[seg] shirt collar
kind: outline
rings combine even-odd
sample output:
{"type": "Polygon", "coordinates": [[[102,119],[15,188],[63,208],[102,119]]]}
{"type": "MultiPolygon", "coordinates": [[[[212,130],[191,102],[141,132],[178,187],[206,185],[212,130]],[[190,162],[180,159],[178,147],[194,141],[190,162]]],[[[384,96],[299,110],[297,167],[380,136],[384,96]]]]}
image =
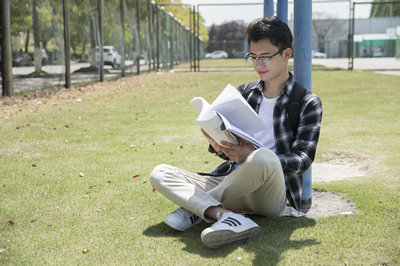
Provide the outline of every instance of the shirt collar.
{"type": "MultiPolygon", "coordinates": [[[[289,71],[288,70],[289,76],[289,77],[285,84],[284,88],[282,90],[280,95],[286,94],[289,96],[291,93],[295,82],[293,74],[289,71]]],[[[264,87],[264,82],[263,80],[259,80],[259,81],[253,89],[257,89],[262,92],[262,91],[264,87]]]]}
{"type": "Polygon", "coordinates": [[[285,85],[281,92],[281,95],[285,94],[289,96],[291,94],[293,87],[295,83],[294,77],[292,73],[289,70],[288,74],[289,72],[289,77],[285,84],[285,85]]]}

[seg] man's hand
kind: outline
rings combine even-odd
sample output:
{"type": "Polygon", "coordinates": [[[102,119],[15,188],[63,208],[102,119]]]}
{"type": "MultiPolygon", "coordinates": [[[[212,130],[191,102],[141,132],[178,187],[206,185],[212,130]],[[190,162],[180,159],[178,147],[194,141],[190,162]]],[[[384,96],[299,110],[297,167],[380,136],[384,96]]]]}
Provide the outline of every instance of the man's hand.
{"type": "Polygon", "coordinates": [[[240,143],[241,144],[234,144],[224,141],[220,141],[223,146],[219,146],[221,147],[221,151],[231,160],[237,163],[241,163],[245,162],[246,159],[250,153],[257,149],[250,143],[240,138],[239,137],[240,143]]]}
{"type": "Polygon", "coordinates": [[[207,139],[210,144],[214,149],[217,154],[221,152],[221,145],[220,145],[213,140],[201,127],[201,131],[203,134],[207,139]]]}
{"type": "Polygon", "coordinates": [[[240,144],[233,144],[229,142],[223,141],[219,144],[214,141],[202,128],[201,130],[204,135],[208,140],[210,144],[214,149],[217,153],[222,152],[229,158],[233,161],[237,163],[243,163],[246,159],[249,154],[256,149],[252,144],[242,139],[238,139],[240,140],[240,144]]]}

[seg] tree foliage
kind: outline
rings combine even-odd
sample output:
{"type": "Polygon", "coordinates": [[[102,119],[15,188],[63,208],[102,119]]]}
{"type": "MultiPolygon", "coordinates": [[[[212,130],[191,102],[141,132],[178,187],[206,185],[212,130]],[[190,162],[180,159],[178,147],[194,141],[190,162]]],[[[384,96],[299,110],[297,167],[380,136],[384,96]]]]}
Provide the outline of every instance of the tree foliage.
{"type": "Polygon", "coordinates": [[[209,40],[212,41],[217,41],[226,40],[230,41],[235,40],[243,40],[245,39],[246,25],[235,21],[229,21],[231,22],[227,22],[220,25],[216,25],[214,24],[210,27],[209,32],[209,40]]]}
{"type": "Polygon", "coordinates": [[[219,25],[213,24],[209,29],[209,41],[207,47],[207,51],[212,52],[210,51],[217,50],[226,50],[231,57],[235,52],[243,50],[243,44],[245,41],[245,34],[247,26],[245,24],[234,21],[230,21],[219,25]]]}
{"type": "MultiPolygon", "coordinates": [[[[10,11],[11,17],[10,15],[12,33],[11,31],[11,33],[13,37],[19,36],[21,32],[25,33],[29,31],[32,27],[32,1],[30,0],[15,0],[15,4],[14,2],[10,7],[10,11]]],[[[23,46],[22,46],[17,47],[22,49],[23,46]]]]}
{"type": "Polygon", "coordinates": [[[400,16],[400,2],[395,4],[389,3],[385,4],[386,0],[374,0],[375,5],[374,3],[372,6],[371,10],[370,17],[391,17],[400,16]]]}
{"type": "MultiPolygon", "coordinates": [[[[62,1],[46,0],[10,0],[10,7],[12,47],[13,52],[22,51],[33,53],[35,37],[39,44],[35,44],[48,52],[59,51],[63,49],[63,12],[62,1]],[[35,24],[33,20],[33,6],[37,2],[36,13],[38,18],[35,24]],[[34,31],[38,33],[34,36],[34,31]]],[[[122,40],[122,22],[124,27],[125,51],[136,51],[138,47],[146,48],[152,37],[148,31],[149,15],[149,0],[103,0],[103,45],[113,45],[121,52],[122,40]],[[125,8],[125,20],[121,22],[121,2],[125,8]],[[137,9],[139,3],[139,24],[138,26],[137,9]]],[[[70,32],[72,55],[80,54],[80,59],[87,59],[93,51],[99,44],[98,0],[69,0],[70,16],[70,32]]],[[[177,20],[187,28],[194,22],[190,18],[189,6],[181,4],[181,0],[157,0],[156,3],[172,3],[177,5],[164,6],[166,14],[171,12],[177,20]]],[[[200,36],[206,41],[208,37],[207,30],[203,25],[204,19],[200,16],[200,36]]],[[[152,23],[156,23],[153,16],[152,23]]]]}
{"type": "MultiPolygon", "coordinates": [[[[192,7],[188,5],[182,4],[181,0],[156,0],[155,2],[158,4],[174,4],[172,5],[168,5],[162,6],[165,8],[166,12],[171,12],[184,26],[189,28],[192,23],[193,26],[193,17],[190,16],[190,10],[192,7]]],[[[200,14],[199,21],[200,27],[199,32],[199,36],[202,38],[204,42],[208,42],[208,31],[206,27],[204,25],[204,19],[200,14]]],[[[196,22],[194,23],[197,23],[197,18],[196,16],[196,22]]]]}
{"type": "Polygon", "coordinates": [[[318,46],[317,49],[320,52],[326,52],[325,45],[329,38],[333,39],[334,38],[339,36],[343,31],[344,24],[342,21],[338,20],[332,16],[319,12],[314,12],[312,22],[313,34],[317,41],[318,46]]]}

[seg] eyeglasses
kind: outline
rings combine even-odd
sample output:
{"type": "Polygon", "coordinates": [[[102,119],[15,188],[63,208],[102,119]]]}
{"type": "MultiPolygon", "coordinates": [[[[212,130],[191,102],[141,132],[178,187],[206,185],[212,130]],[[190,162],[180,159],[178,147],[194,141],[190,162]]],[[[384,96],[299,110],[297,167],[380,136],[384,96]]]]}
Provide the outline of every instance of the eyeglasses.
{"type": "Polygon", "coordinates": [[[266,66],[270,64],[271,63],[271,59],[275,56],[279,54],[285,50],[286,49],[282,49],[270,56],[261,56],[257,57],[252,55],[249,53],[245,58],[249,64],[253,65],[258,61],[261,65],[266,66]]]}

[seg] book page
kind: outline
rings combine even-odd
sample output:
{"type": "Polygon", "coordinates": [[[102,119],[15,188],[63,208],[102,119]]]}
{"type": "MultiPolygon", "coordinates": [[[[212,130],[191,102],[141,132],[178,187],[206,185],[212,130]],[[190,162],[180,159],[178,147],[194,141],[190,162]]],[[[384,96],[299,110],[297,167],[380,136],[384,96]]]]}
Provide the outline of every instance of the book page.
{"type": "Polygon", "coordinates": [[[198,111],[199,115],[196,121],[205,132],[215,141],[220,144],[222,140],[233,143],[237,144],[238,142],[236,138],[233,134],[226,130],[225,131],[225,126],[223,122],[219,116],[215,111],[211,110],[210,105],[204,98],[200,97],[194,97],[190,102],[194,109],[198,111]]]}
{"type": "Polygon", "coordinates": [[[201,97],[195,97],[190,102],[191,104],[199,113],[197,121],[201,128],[206,131],[208,135],[218,143],[222,140],[237,144],[238,142],[235,135],[240,137],[252,143],[256,147],[260,147],[264,146],[253,137],[254,133],[266,129],[266,126],[256,112],[252,108],[235,87],[230,84],[228,84],[211,105],[201,97]]]}
{"type": "Polygon", "coordinates": [[[214,111],[210,111],[206,112],[202,112],[199,116],[197,120],[197,122],[204,131],[215,141],[219,144],[221,145],[220,141],[224,141],[237,144],[237,141],[235,137],[225,130],[225,125],[224,125],[222,120],[218,114],[214,111]]]}
{"type": "Polygon", "coordinates": [[[232,124],[236,127],[247,132],[248,134],[252,135],[257,132],[266,129],[266,126],[258,115],[252,108],[235,87],[230,84],[229,83],[217,98],[211,105],[211,109],[221,114],[232,124]]]}
{"type": "Polygon", "coordinates": [[[206,111],[210,109],[210,105],[204,98],[200,97],[194,97],[190,102],[190,103],[199,114],[200,112],[201,114],[202,110],[206,111]]]}
{"type": "Polygon", "coordinates": [[[232,124],[223,116],[219,114],[219,115],[224,123],[226,130],[239,137],[251,143],[252,144],[257,148],[263,147],[264,145],[257,140],[251,135],[244,131],[239,128],[236,127],[232,124]]]}

